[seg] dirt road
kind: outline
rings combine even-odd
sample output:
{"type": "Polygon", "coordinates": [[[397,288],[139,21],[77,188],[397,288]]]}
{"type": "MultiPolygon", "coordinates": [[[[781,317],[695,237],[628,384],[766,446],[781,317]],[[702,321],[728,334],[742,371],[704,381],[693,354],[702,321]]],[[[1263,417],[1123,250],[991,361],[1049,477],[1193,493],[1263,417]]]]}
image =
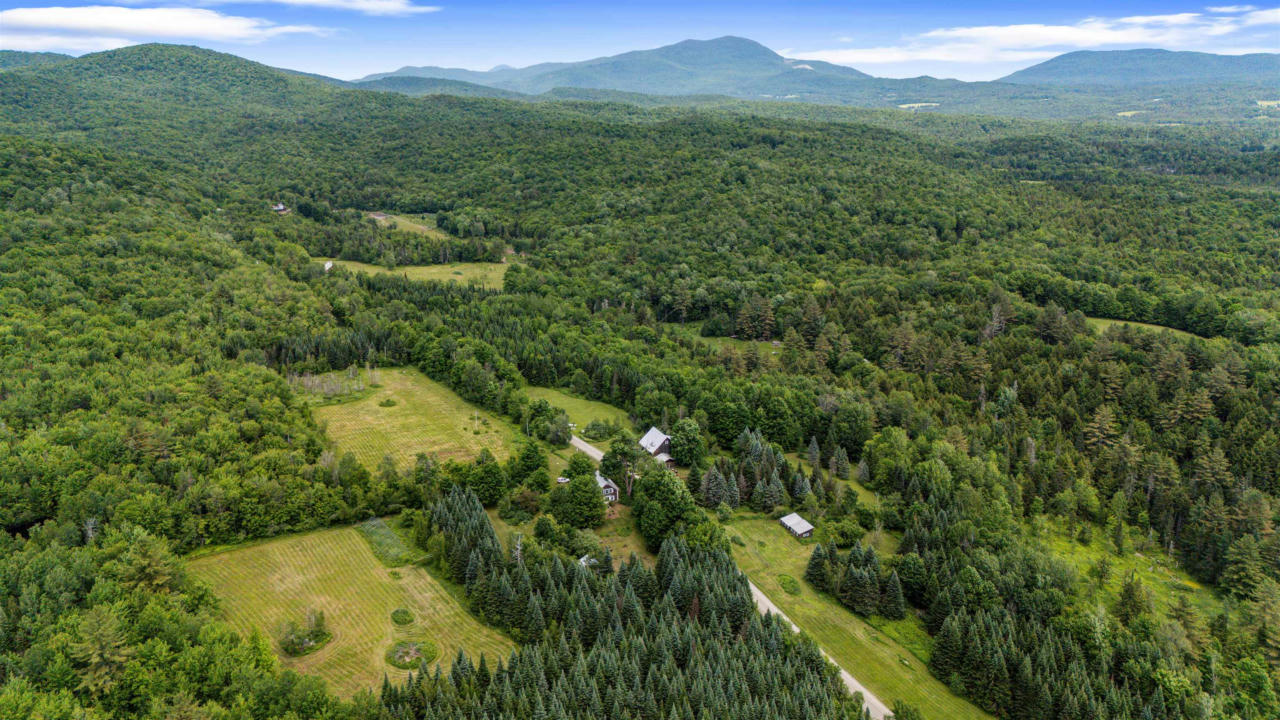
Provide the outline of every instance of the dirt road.
{"type": "Polygon", "coordinates": [[[596,462],[600,462],[603,457],[603,452],[575,435],[571,437],[570,443],[572,447],[582,452],[596,462]]]}
{"type": "MultiPolygon", "coordinates": [[[[851,693],[858,692],[862,694],[865,706],[874,720],[884,720],[892,716],[892,710],[873,694],[846,670],[838,665],[824,650],[823,655],[840,670],[841,677],[851,693]]],[[[749,581],[750,589],[758,609],[762,614],[769,612],[779,617],[790,625],[795,632],[801,631],[755,584],[749,581]]]]}

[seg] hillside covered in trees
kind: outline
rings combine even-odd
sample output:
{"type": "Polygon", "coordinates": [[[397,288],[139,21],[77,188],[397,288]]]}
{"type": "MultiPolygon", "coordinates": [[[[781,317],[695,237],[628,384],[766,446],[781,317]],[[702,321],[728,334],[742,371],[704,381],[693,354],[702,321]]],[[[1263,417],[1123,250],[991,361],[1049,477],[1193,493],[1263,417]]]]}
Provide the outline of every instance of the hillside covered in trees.
{"type": "Polygon", "coordinates": [[[717,507],[802,508],[825,538],[805,579],[859,612],[914,613],[933,635],[933,674],[1000,718],[1268,719],[1280,715],[1280,462],[1277,298],[1280,156],[1274,136],[1235,127],[1133,129],[960,118],[927,120],[798,109],[652,108],[574,101],[536,105],[491,98],[413,97],[347,89],[194,48],[143,46],[0,73],[0,717],[56,718],[856,717],[861,713],[812,644],[756,613],[713,514],[717,507]],[[527,481],[517,466],[375,472],[337,456],[284,376],[366,364],[413,365],[470,401],[527,425],[540,410],[522,386],[565,387],[677,434],[689,481],[649,468],[628,499],[659,562],[599,574],[577,565],[544,536],[517,553],[499,545],[482,511],[527,481]],[[217,600],[185,573],[178,552],[402,512],[415,520],[419,543],[460,586],[478,615],[524,643],[512,658],[455,658],[450,671],[345,702],[314,679],[279,671],[263,638],[239,638],[217,620],[217,600]],[[1083,602],[1081,578],[1037,538],[1050,520],[1126,554],[1136,538],[1171,554],[1221,597],[1224,611],[1210,616],[1184,604],[1166,612],[1136,580],[1113,607],[1083,602]],[[311,256],[390,264],[497,260],[516,253],[501,290],[324,270],[311,256]],[[431,213],[446,236],[417,235],[367,220],[366,212],[431,213]],[[875,524],[902,540],[892,557],[863,551],[857,539],[875,524]],[[878,508],[855,507],[849,477],[879,494],[878,508]]]}

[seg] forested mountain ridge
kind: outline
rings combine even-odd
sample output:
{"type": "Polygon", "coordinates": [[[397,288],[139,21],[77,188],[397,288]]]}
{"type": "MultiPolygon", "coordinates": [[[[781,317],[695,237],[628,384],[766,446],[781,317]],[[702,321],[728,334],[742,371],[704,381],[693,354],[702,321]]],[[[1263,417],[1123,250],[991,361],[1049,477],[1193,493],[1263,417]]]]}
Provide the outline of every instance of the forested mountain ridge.
{"type": "Polygon", "coordinates": [[[9,50],[0,50],[0,71],[11,68],[57,62],[71,59],[71,56],[56,53],[44,52],[29,52],[9,50]]]}
{"type": "Polygon", "coordinates": [[[1183,83],[1219,86],[1238,83],[1280,86],[1280,54],[1258,53],[1239,55],[1219,55],[1208,53],[1151,49],[1109,51],[1078,51],[1064,54],[1001,78],[1002,82],[1048,85],[1148,85],[1183,83]]]}
{"type": "Polygon", "coordinates": [[[520,69],[498,68],[487,72],[435,67],[405,67],[393,72],[367,76],[363,81],[399,76],[433,77],[471,82],[527,93],[541,93],[556,87],[578,87],[673,95],[706,93],[743,94],[754,84],[780,76],[806,73],[844,78],[866,78],[870,76],[853,69],[822,62],[789,60],[751,40],[735,37],[723,37],[707,41],[690,40],[651,50],[636,51],[574,63],[547,63],[520,69]]]}
{"type": "Polygon", "coordinates": [[[570,63],[545,63],[522,68],[499,67],[488,71],[407,66],[392,72],[369,75],[363,81],[402,76],[449,79],[537,96],[557,88],[609,90],[667,96],[714,94],[754,100],[767,99],[874,107],[903,107],[925,112],[966,112],[1044,118],[1070,117],[1115,118],[1121,113],[1133,123],[1163,120],[1249,119],[1272,112],[1258,101],[1273,101],[1280,77],[1275,54],[1235,56],[1143,50],[1069,53],[992,82],[966,82],[925,77],[902,79],[876,78],[851,68],[814,60],[787,59],[747,38],[725,37],[706,41],[688,40],[665,47],[570,63]]]}
{"type": "Polygon", "coordinates": [[[576,102],[533,105],[492,99],[422,98],[340,89],[204,51],[148,46],[54,67],[1,73],[0,313],[6,379],[0,387],[0,482],[5,532],[0,577],[0,713],[23,717],[307,716],[340,718],[526,717],[519,688],[538,687],[583,717],[696,718],[695,708],[733,708],[740,717],[853,714],[812,647],[755,618],[704,504],[800,507],[821,526],[848,529],[814,578],[899,584],[906,609],[933,633],[931,669],[955,690],[1002,718],[1270,718],[1276,715],[1280,543],[1275,532],[1280,457],[1273,249],[1279,232],[1275,138],[1231,129],[1124,130],[961,119],[854,122],[576,102]],[[492,412],[528,418],[522,384],[566,387],[665,428],[681,420],[729,462],[700,467],[687,484],[647,472],[634,506],[647,544],[669,539],[658,565],[596,579],[530,538],[521,559],[496,544],[475,495],[492,464],[373,474],[332,454],[281,373],[334,370],[365,362],[414,366],[492,412]],[[415,526],[485,619],[533,640],[499,668],[458,657],[451,672],[341,704],[309,680],[275,671],[265,640],[238,640],[213,621],[214,607],[168,552],[416,508],[429,499],[415,526]],[[1202,581],[1218,585],[1228,612],[1208,617],[1187,606],[1163,613],[1132,580],[1115,607],[1084,602],[1083,585],[1040,541],[1051,522],[1125,554],[1138,542],[1171,549],[1202,581]],[[499,291],[322,270],[306,256],[430,263],[441,242],[470,260],[523,252],[499,291]],[[446,239],[417,237],[368,222],[366,210],[433,214],[446,239]],[[613,706],[597,704],[590,663],[641,669],[613,706]],[[900,534],[900,552],[884,558],[852,553],[860,522],[900,534]],[[1091,326],[1088,315],[1170,324],[1205,337],[1091,326]],[[857,508],[840,476],[851,473],[882,497],[879,509],[857,508]],[[749,679],[724,698],[710,681],[718,667],[749,679]],[[797,478],[788,452],[813,452],[813,469],[797,478]],[[778,341],[775,356],[724,337],[778,341]]]}

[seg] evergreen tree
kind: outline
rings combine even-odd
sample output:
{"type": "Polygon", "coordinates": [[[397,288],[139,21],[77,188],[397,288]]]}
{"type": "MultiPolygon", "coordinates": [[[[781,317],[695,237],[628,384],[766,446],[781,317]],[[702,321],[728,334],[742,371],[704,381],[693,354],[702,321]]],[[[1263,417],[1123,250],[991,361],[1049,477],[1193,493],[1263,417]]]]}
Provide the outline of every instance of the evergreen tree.
{"type": "Polygon", "coordinates": [[[880,601],[879,610],[881,615],[892,620],[898,620],[905,617],[905,603],[902,588],[897,573],[893,571],[885,585],[880,601]]]}
{"type": "Polygon", "coordinates": [[[822,544],[815,544],[814,549],[807,564],[804,579],[819,590],[827,590],[826,584],[828,573],[827,553],[822,544]]]}

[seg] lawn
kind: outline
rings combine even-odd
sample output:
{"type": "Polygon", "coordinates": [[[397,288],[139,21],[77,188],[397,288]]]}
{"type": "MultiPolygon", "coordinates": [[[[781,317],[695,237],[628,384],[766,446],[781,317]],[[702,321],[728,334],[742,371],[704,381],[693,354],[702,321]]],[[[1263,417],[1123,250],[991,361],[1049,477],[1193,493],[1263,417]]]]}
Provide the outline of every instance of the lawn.
{"type": "Polygon", "coordinates": [[[421,568],[409,564],[392,570],[377,559],[364,535],[355,526],[296,535],[190,559],[187,567],[210,586],[222,601],[225,620],[246,636],[256,629],[273,640],[282,624],[291,620],[301,621],[309,609],[322,610],[333,638],[316,652],[297,658],[281,657],[283,666],[324,678],[333,690],[347,697],[363,689],[375,690],[385,675],[397,681],[409,673],[386,664],[383,655],[399,639],[428,638],[439,648],[438,660],[448,666],[460,647],[476,658],[483,652],[490,660],[506,656],[515,645],[509,638],[475,620],[445,585],[421,568]],[[391,620],[391,612],[401,608],[409,610],[414,620],[400,627],[391,620]]]}
{"type": "MultiPolygon", "coordinates": [[[[354,393],[345,401],[314,406],[313,412],[317,421],[327,424],[328,435],[340,450],[351,452],[372,472],[385,456],[390,455],[401,468],[410,466],[418,453],[433,454],[444,460],[470,461],[485,447],[501,461],[510,455],[519,434],[505,420],[464,400],[449,389],[413,369],[379,368],[372,378],[361,371],[364,390],[354,393]]],[[[345,379],[346,373],[335,374],[345,379]]]]}
{"type": "Polygon", "coordinates": [[[627,412],[606,403],[583,399],[558,389],[531,386],[524,389],[526,394],[533,400],[542,399],[566,412],[570,420],[577,428],[584,428],[593,420],[616,423],[622,427],[629,430],[633,427],[627,412]]]}
{"type": "Polygon", "coordinates": [[[820,593],[802,579],[812,545],[795,539],[775,521],[765,515],[740,513],[725,527],[732,538],[736,536],[744,544],[732,543],[733,555],[739,566],[764,593],[837,662],[888,704],[900,699],[916,706],[926,718],[942,718],[962,720],[991,718],[987,714],[953,693],[929,673],[926,664],[931,642],[918,619],[910,618],[896,622],[874,617],[871,622],[862,620],[830,597],[820,593]],[[799,594],[791,594],[784,590],[782,575],[799,580],[799,594]]]}
{"type": "Polygon", "coordinates": [[[312,259],[322,264],[331,261],[338,265],[354,272],[362,272],[372,274],[397,274],[416,281],[456,282],[464,285],[473,282],[483,287],[498,290],[502,289],[505,275],[510,265],[506,263],[453,263],[426,265],[400,266],[390,270],[382,266],[354,261],[319,257],[312,259]]]}

